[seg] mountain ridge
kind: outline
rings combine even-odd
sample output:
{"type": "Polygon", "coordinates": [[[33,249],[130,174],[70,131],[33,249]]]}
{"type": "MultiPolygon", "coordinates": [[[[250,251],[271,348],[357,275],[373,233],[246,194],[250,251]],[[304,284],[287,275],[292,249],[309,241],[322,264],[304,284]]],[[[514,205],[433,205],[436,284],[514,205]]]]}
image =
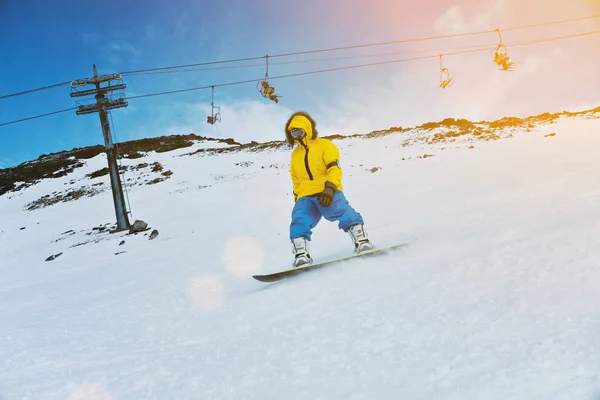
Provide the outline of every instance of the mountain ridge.
{"type": "MultiPolygon", "coordinates": [[[[452,142],[458,137],[470,135],[475,140],[498,140],[504,136],[508,137],[512,134],[507,132],[512,129],[521,129],[528,131],[540,125],[553,123],[561,117],[571,118],[576,117],[600,118],[600,106],[592,109],[574,112],[565,111],[553,113],[546,112],[541,114],[524,118],[512,117],[504,117],[498,120],[473,122],[466,119],[446,118],[440,121],[425,123],[414,127],[404,128],[396,125],[386,129],[372,131],[368,133],[344,134],[336,133],[322,137],[332,140],[342,140],[358,137],[368,139],[403,133],[407,134],[406,146],[419,142],[427,143],[452,142]]],[[[212,155],[235,151],[261,152],[260,151],[281,149],[288,146],[284,138],[278,141],[241,143],[231,138],[211,138],[190,133],[186,135],[172,135],[140,139],[116,143],[120,158],[133,160],[139,158],[150,152],[160,153],[189,148],[197,144],[208,144],[180,156],[206,154],[212,155]]],[[[41,155],[37,159],[24,162],[16,166],[0,170],[0,197],[10,193],[16,193],[45,179],[63,177],[84,166],[84,161],[92,158],[104,152],[104,145],[90,146],[41,155]]],[[[108,173],[107,167],[91,173],[91,177],[104,175],[108,173]]]]}

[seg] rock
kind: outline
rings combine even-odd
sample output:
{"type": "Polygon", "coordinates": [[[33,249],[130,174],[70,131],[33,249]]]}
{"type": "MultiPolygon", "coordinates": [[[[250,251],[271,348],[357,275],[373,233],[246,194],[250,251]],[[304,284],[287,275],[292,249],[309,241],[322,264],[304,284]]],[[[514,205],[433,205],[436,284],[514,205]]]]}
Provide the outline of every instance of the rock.
{"type": "Polygon", "coordinates": [[[120,246],[125,244],[125,240],[124,240],[120,242],[119,245],[120,246]]]}
{"type": "Polygon", "coordinates": [[[158,230],[154,229],[151,233],[149,239],[150,240],[152,240],[158,236],[159,234],[158,230]]]}
{"type": "Polygon", "coordinates": [[[148,224],[143,221],[139,220],[135,220],[135,221],[131,226],[129,230],[130,233],[135,233],[143,231],[147,228],[148,224]]]}
{"type": "Polygon", "coordinates": [[[99,177],[104,176],[109,174],[109,168],[105,167],[99,170],[98,170],[86,175],[87,178],[93,179],[99,177]]]}
{"type": "Polygon", "coordinates": [[[163,166],[158,162],[154,162],[153,165],[152,172],[161,172],[163,170],[163,166]]]}
{"type": "Polygon", "coordinates": [[[49,256],[45,261],[51,261],[57,258],[64,253],[61,253],[63,252],[53,255],[49,256]]]}
{"type": "Polygon", "coordinates": [[[91,187],[84,186],[70,191],[69,189],[54,195],[51,197],[46,195],[25,205],[24,208],[27,212],[61,203],[64,203],[77,200],[83,197],[91,197],[102,192],[102,190],[91,187]]]}

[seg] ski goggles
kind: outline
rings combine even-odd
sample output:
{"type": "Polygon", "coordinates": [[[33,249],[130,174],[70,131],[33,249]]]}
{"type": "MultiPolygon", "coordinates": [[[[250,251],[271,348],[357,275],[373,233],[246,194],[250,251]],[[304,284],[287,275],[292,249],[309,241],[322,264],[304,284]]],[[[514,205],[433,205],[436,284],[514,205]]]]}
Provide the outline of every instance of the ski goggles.
{"type": "Polygon", "coordinates": [[[305,135],[305,131],[303,129],[299,128],[295,128],[290,131],[291,136],[296,139],[303,137],[305,135]]]}

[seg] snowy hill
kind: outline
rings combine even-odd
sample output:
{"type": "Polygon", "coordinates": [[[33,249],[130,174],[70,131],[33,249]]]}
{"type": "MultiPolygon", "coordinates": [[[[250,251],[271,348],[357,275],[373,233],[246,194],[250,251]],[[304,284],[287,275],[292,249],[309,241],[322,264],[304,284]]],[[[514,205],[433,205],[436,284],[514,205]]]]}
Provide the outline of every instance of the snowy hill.
{"type": "MultiPolygon", "coordinates": [[[[478,122],[450,119],[413,128],[397,127],[359,135],[330,137],[340,148],[346,196],[366,220],[366,228],[377,247],[408,242],[408,248],[383,258],[357,260],[274,284],[257,283],[250,275],[290,267],[292,253],[287,235],[293,199],[288,169],[290,149],[283,142],[245,143],[186,135],[118,144],[133,220],[147,221],[149,230],[136,234],[110,232],[115,220],[105,156],[100,146],[47,155],[0,173],[0,399],[112,399],[600,399],[600,222],[600,157],[600,108],[592,110],[478,122]]],[[[314,231],[311,247],[315,262],[351,253],[351,238],[323,219],[314,231]]]]}

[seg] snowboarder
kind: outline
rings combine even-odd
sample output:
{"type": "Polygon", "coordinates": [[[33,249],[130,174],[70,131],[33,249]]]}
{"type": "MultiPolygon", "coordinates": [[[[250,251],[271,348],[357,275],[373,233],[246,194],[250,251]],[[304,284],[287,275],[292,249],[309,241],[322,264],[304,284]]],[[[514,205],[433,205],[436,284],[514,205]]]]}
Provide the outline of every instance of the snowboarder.
{"type": "Polygon", "coordinates": [[[307,112],[295,112],[288,120],[285,126],[285,131],[288,144],[292,147],[297,143],[291,154],[290,173],[293,185],[293,192],[295,204],[292,211],[290,229],[290,237],[293,247],[294,259],[293,266],[297,267],[307,264],[312,264],[313,260],[310,256],[308,242],[311,241],[312,230],[318,223],[322,217],[329,221],[338,221],[338,228],[349,234],[355,246],[354,252],[358,253],[375,249],[364,229],[364,222],[362,216],[350,205],[343,192],[339,150],[332,141],[322,138],[318,138],[316,123],[307,112]]]}

